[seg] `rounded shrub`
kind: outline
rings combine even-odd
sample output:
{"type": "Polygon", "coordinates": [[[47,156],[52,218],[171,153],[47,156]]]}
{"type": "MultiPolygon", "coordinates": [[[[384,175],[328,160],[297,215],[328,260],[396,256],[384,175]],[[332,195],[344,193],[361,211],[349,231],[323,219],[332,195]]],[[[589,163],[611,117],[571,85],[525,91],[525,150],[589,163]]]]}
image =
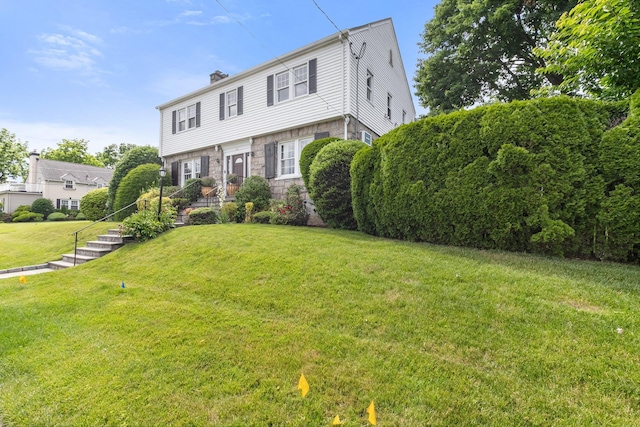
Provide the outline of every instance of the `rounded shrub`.
{"type": "Polygon", "coordinates": [[[128,173],[122,181],[117,191],[114,207],[114,211],[118,211],[126,207],[128,207],[115,215],[116,220],[120,221],[135,212],[136,208],[135,202],[143,191],[158,184],[159,178],[159,172],[160,166],[156,164],[145,164],[136,167],[128,173]]]}
{"type": "Polygon", "coordinates": [[[94,221],[104,218],[107,214],[107,210],[108,188],[100,188],[89,192],[83,196],[80,202],[80,206],[87,220],[94,221]]]}
{"type": "Polygon", "coordinates": [[[14,217],[13,217],[12,221],[15,222],[38,222],[43,221],[43,215],[38,213],[30,212],[22,212],[22,213],[14,217]]]}
{"type": "MultiPolygon", "coordinates": [[[[132,148],[125,153],[120,161],[115,166],[113,175],[109,183],[108,192],[108,201],[107,205],[111,212],[114,212],[115,200],[120,183],[129,172],[138,166],[145,164],[156,164],[161,165],[162,163],[156,147],[146,146],[140,146],[132,148]]],[[[168,179],[168,183],[172,182],[168,179]]]]}
{"type": "Polygon", "coordinates": [[[265,210],[269,207],[271,196],[271,190],[267,181],[265,178],[258,176],[251,176],[246,178],[243,183],[234,195],[235,201],[238,206],[238,210],[236,214],[236,220],[240,222],[244,221],[246,208],[245,210],[246,203],[253,202],[253,212],[259,212],[265,210]]]}
{"type": "Polygon", "coordinates": [[[364,143],[359,141],[336,141],[327,145],[320,150],[311,165],[309,180],[309,193],[315,204],[316,210],[323,221],[331,228],[346,229],[354,230],[358,228],[353,214],[352,203],[350,168],[353,157],[361,149],[368,146],[364,143]]]}
{"type": "Polygon", "coordinates": [[[230,221],[234,221],[238,210],[238,205],[234,202],[228,202],[222,204],[220,211],[220,219],[222,223],[226,223],[230,221]]]}
{"type": "Polygon", "coordinates": [[[47,221],[65,221],[66,219],[66,215],[60,212],[53,212],[47,216],[47,221]]]}
{"type": "Polygon", "coordinates": [[[78,213],[75,218],[77,220],[85,220],[87,219],[85,214],[82,212],[78,212],[78,213]]]}
{"type": "Polygon", "coordinates": [[[216,224],[218,221],[218,215],[216,211],[212,208],[208,207],[193,209],[189,214],[189,224],[193,225],[197,225],[216,224]]]}
{"type": "Polygon", "coordinates": [[[251,221],[253,223],[267,224],[271,222],[273,213],[269,211],[261,211],[263,212],[258,212],[254,214],[253,215],[251,221]]]}
{"type": "Polygon", "coordinates": [[[187,198],[191,202],[196,202],[200,196],[201,198],[201,193],[202,183],[201,179],[197,178],[191,178],[186,180],[182,191],[183,197],[187,198]]]}
{"type": "Polygon", "coordinates": [[[312,163],[319,151],[325,146],[333,142],[341,140],[340,138],[334,137],[328,137],[315,140],[304,147],[300,155],[300,168],[302,177],[306,188],[309,189],[309,171],[312,163]]]}
{"type": "Polygon", "coordinates": [[[31,212],[43,214],[43,217],[48,217],[49,214],[53,213],[55,209],[51,200],[44,198],[38,198],[32,203],[31,208],[31,212]]]}

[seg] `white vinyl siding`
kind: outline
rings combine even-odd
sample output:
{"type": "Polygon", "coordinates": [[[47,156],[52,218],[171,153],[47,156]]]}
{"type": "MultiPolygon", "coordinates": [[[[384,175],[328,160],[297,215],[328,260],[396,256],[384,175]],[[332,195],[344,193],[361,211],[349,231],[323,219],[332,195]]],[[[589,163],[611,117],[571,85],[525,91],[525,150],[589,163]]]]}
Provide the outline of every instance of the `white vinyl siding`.
{"type": "MultiPolygon", "coordinates": [[[[332,120],[340,120],[345,116],[356,116],[356,65],[350,54],[348,43],[341,43],[338,37],[332,37],[321,43],[304,47],[281,57],[282,64],[275,60],[230,77],[160,106],[161,120],[160,155],[166,156],[195,151],[221,144],[225,145],[261,136],[332,120]],[[172,133],[172,112],[190,105],[200,100],[202,122],[197,132],[172,133]],[[295,98],[293,70],[313,60],[317,59],[317,95],[312,93],[295,98]],[[232,120],[219,120],[220,96],[241,86],[245,87],[243,101],[244,114],[239,114],[232,120]],[[278,103],[276,75],[286,72],[289,76],[289,97],[286,102],[278,103]],[[273,106],[267,106],[267,76],[272,76],[273,106]]],[[[381,135],[393,129],[395,124],[386,119],[386,93],[392,93],[396,120],[400,121],[402,109],[407,112],[407,122],[413,121],[415,114],[411,93],[397,47],[391,21],[385,20],[350,31],[350,39],[358,49],[363,41],[367,42],[366,53],[360,63],[359,91],[360,95],[359,110],[360,119],[375,135],[381,135]],[[374,75],[372,102],[366,102],[366,77],[367,68],[374,75]],[[390,67],[388,60],[390,45],[393,50],[394,67],[390,67]]],[[[310,70],[307,65],[307,82],[310,78],[310,70]]]]}

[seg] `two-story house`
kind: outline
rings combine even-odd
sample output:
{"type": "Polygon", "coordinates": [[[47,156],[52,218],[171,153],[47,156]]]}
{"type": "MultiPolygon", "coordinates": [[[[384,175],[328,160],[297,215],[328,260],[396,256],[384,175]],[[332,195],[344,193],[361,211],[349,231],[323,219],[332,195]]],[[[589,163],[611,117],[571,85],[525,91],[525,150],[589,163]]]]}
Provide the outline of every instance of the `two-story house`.
{"type": "Polygon", "coordinates": [[[291,183],[303,185],[299,164],[300,154],[304,146],[315,139],[331,136],[346,139],[359,139],[370,144],[372,140],[402,124],[413,121],[416,114],[391,18],[336,33],[235,75],[228,76],[218,71],[210,75],[210,85],[158,106],[160,114],[160,155],[170,168],[174,185],[183,185],[188,178],[210,176],[224,184],[229,174],[235,174],[240,180],[253,174],[267,178],[275,198],[281,198],[291,183]]]}
{"type": "Polygon", "coordinates": [[[98,188],[107,187],[113,175],[113,169],[46,159],[42,159],[37,152],[31,152],[29,159],[29,170],[27,179],[25,183],[13,183],[0,185],[0,202],[3,207],[1,211],[11,213],[21,205],[31,205],[37,198],[45,198],[50,199],[57,210],[64,207],[70,210],[80,210],[80,199],[89,192],[98,188]]]}

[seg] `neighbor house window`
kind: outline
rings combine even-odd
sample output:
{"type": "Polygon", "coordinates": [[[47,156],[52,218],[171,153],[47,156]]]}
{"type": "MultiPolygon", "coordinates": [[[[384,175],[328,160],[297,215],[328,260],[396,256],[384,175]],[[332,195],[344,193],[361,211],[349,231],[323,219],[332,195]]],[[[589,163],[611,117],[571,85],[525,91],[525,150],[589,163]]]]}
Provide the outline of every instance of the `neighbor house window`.
{"type": "Polygon", "coordinates": [[[307,64],[293,69],[294,79],[295,97],[306,95],[308,92],[308,82],[307,84],[308,79],[307,64]]]}
{"type": "Polygon", "coordinates": [[[65,189],[74,189],[74,181],[72,180],[65,180],[65,189]]]}
{"type": "Polygon", "coordinates": [[[182,163],[182,176],[183,180],[182,185],[184,185],[187,180],[193,178],[201,178],[201,167],[200,158],[195,159],[184,160],[182,163]]]}
{"type": "Polygon", "coordinates": [[[391,94],[387,94],[387,113],[386,117],[389,119],[391,119],[391,110],[392,100],[392,96],[391,94]]]}
{"type": "Polygon", "coordinates": [[[289,71],[287,71],[276,75],[276,79],[277,101],[280,102],[285,101],[289,99],[289,71]]]}
{"type": "Polygon", "coordinates": [[[303,138],[279,144],[278,153],[278,177],[300,177],[300,168],[299,164],[301,151],[307,144],[313,141],[313,138],[303,138]]]}
{"type": "Polygon", "coordinates": [[[367,100],[373,102],[373,75],[371,71],[367,70],[367,77],[366,84],[367,90],[366,94],[367,96],[367,100]]]}
{"type": "Polygon", "coordinates": [[[77,200],[70,200],[71,204],[70,206],[71,210],[79,210],[79,201],[77,200]]]}
{"type": "Polygon", "coordinates": [[[226,94],[227,104],[227,117],[237,116],[237,90],[234,89],[226,94]]]}

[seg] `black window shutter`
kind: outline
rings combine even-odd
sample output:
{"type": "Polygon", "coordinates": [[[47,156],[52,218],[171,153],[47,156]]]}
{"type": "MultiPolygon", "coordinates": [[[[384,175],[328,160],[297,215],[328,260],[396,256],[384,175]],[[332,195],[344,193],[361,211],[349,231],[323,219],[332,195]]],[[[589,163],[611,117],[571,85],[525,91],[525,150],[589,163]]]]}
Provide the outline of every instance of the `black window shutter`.
{"type": "Polygon", "coordinates": [[[242,115],[243,113],[243,86],[241,86],[237,88],[237,115],[242,115]]]}
{"type": "Polygon", "coordinates": [[[201,108],[201,104],[202,103],[198,102],[196,104],[196,127],[200,127],[201,108]]]}
{"type": "Polygon", "coordinates": [[[179,162],[177,161],[171,163],[171,174],[172,186],[178,186],[179,184],[179,162]]]}
{"type": "Polygon", "coordinates": [[[219,120],[224,120],[225,116],[225,93],[221,93],[220,96],[220,101],[219,116],[219,120]]]}
{"type": "Polygon", "coordinates": [[[172,134],[175,134],[176,132],[176,117],[177,113],[176,110],[173,110],[172,113],[172,134]]]}
{"type": "Polygon", "coordinates": [[[201,171],[202,177],[210,176],[209,173],[209,156],[201,156],[200,162],[201,166],[201,171]]]}
{"type": "Polygon", "coordinates": [[[271,178],[275,178],[276,174],[276,142],[272,142],[265,145],[265,178],[269,179],[271,178]]]}
{"type": "Polygon", "coordinates": [[[326,132],[322,132],[316,133],[314,135],[314,140],[316,140],[326,138],[330,136],[330,134],[327,130],[326,132]]]}
{"type": "Polygon", "coordinates": [[[309,63],[309,83],[308,81],[309,89],[309,93],[316,93],[317,91],[317,59],[313,58],[315,59],[310,60],[309,63]]]}
{"type": "Polygon", "coordinates": [[[56,209],[60,209],[60,199],[56,199],[56,209]]]}
{"type": "Polygon", "coordinates": [[[267,75],[267,106],[272,106],[274,103],[274,77],[273,75],[269,75],[268,77],[267,75]]]}

